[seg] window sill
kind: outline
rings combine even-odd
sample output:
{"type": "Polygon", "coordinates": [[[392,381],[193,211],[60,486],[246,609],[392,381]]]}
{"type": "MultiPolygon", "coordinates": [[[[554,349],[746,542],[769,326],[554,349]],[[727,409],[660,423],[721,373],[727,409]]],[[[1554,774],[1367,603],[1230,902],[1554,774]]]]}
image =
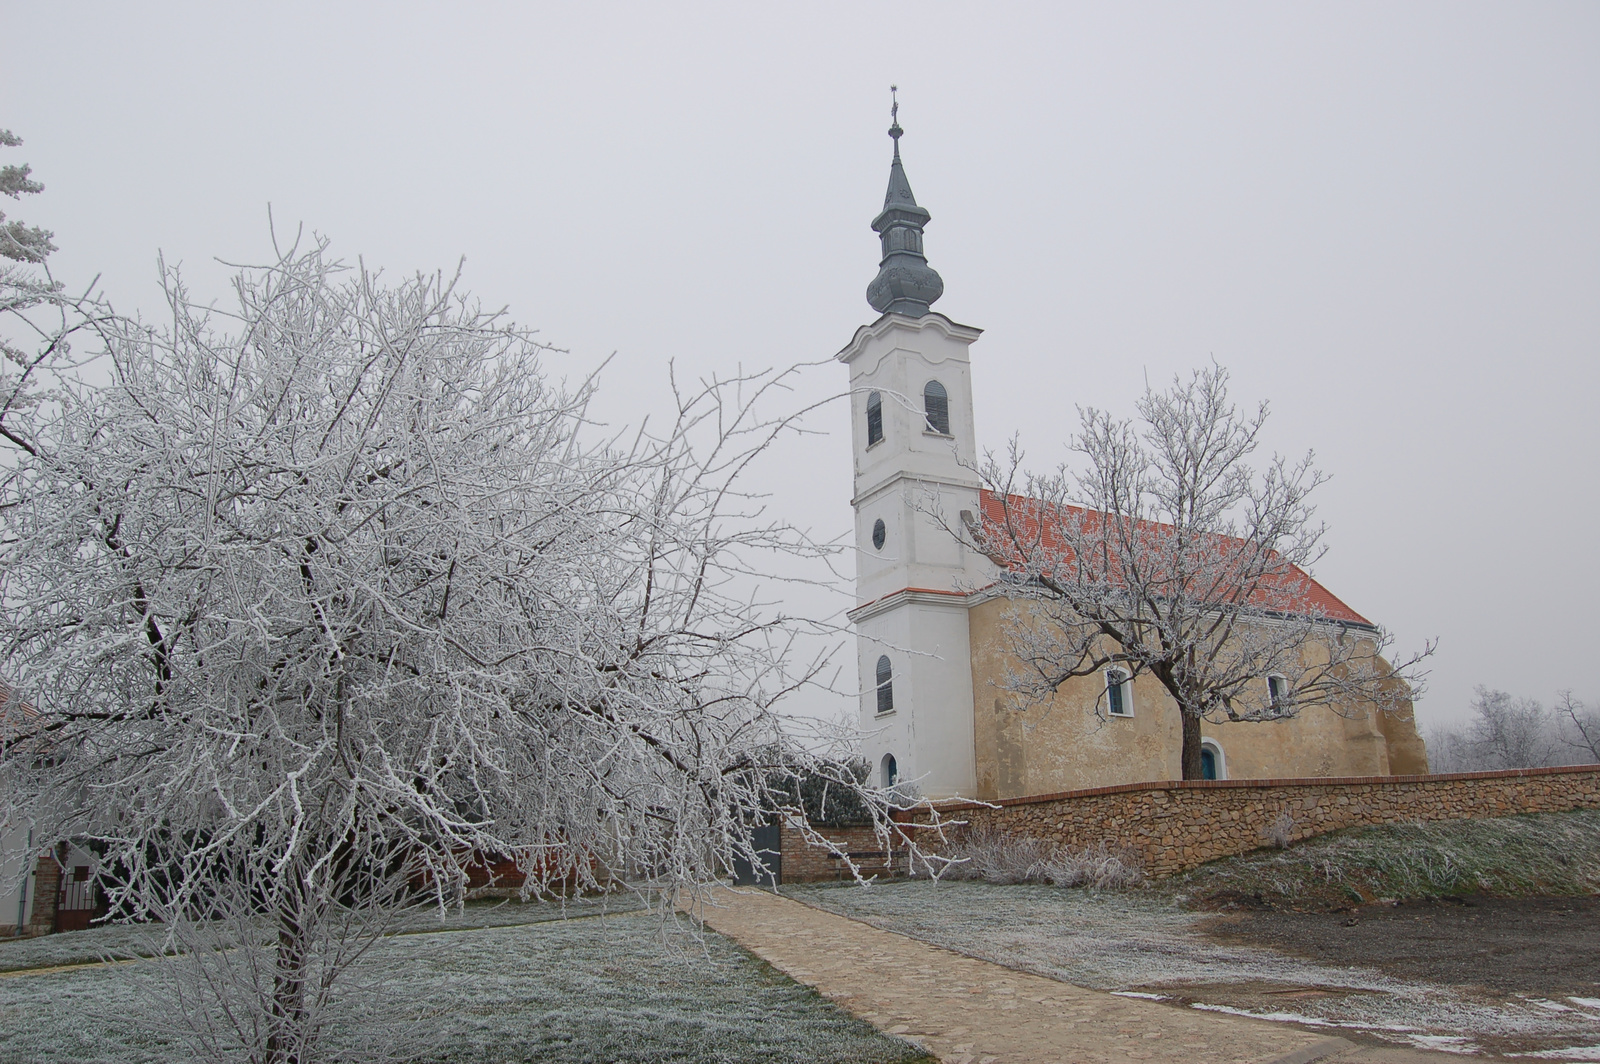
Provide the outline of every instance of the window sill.
{"type": "Polygon", "coordinates": [[[875,713],[874,719],[879,719],[894,716],[896,712],[894,709],[875,713]]]}
{"type": "Polygon", "coordinates": [[[869,451],[883,445],[885,441],[883,438],[868,444],[864,450],[869,451]]]}
{"type": "Polygon", "coordinates": [[[942,433],[932,429],[923,429],[923,435],[925,436],[937,438],[941,439],[954,440],[955,436],[951,433],[942,433]]]}

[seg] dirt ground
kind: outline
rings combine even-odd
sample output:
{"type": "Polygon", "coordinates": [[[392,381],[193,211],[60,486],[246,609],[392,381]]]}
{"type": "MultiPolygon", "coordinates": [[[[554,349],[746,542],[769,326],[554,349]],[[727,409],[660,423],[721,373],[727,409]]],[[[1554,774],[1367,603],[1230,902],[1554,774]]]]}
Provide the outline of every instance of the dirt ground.
{"type": "Polygon", "coordinates": [[[1373,967],[1398,978],[1461,987],[1479,987],[1501,994],[1600,997],[1600,897],[1550,897],[1512,899],[1472,897],[1397,904],[1378,904],[1338,913],[1235,910],[1213,916],[1199,930],[1229,944],[1263,946],[1332,965],[1373,967]]]}

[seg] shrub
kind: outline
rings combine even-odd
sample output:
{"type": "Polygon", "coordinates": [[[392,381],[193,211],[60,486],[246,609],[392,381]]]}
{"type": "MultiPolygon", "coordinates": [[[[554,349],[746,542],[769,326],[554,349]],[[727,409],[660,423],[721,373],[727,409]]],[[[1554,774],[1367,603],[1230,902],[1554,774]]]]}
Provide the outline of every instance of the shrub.
{"type": "Polygon", "coordinates": [[[1035,838],[1007,834],[992,827],[984,826],[963,832],[948,849],[947,856],[957,861],[943,873],[943,878],[974,880],[1006,885],[1029,883],[1068,887],[1088,887],[1100,889],[1119,889],[1134,885],[1143,879],[1139,859],[1132,852],[1108,846],[1106,842],[1076,850],[1051,844],[1035,838]]]}

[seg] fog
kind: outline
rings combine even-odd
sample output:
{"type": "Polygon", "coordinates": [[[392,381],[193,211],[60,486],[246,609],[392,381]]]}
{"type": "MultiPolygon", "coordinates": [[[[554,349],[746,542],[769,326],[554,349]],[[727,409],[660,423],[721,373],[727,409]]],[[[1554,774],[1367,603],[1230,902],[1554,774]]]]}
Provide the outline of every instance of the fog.
{"type": "MultiPolygon", "coordinates": [[[[1331,549],[1314,574],[1356,610],[1395,631],[1401,649],[1440,639],[1422,723],[1461,719],[1477,683],[1548,701],[1560,688],[1600,694],[1596,458],[1600,437],[1600,8],[1593,4],[1001,5],[860,4],[787,6],[300,4],[6,4],[0,123],[25,139],[3,162],[28,162],[47,190],[5,210],[55,232],[54,272],[72,286],[99,281],[118,308],[160,317],[156,254],[181,263],[196,289],[222,296],[229,263],[269,259],[268,206],[284,241],[303,223],[345,256],[394,273],[464,267],[463,284],[565,350],[554,370],[576,378],[615,354],[603,375],[606,413],[620,425],[650,411],[672,362],[689,375],[809,361],[793,400],[807,405],[844,389],[845,368],[825,362],[874,316],[862,296],[879,256],[868,223],[880,207],[889,163],[888,85],[900,85],[904,161],[918,200],[933,213],[926,247],[947,288],[936,310],[987,331],[972,351],[980,445],[999,449],[1015,431],[1038,466],[1060,462],[1080,404],[1129,413],[1140,390],[1214,358],[1231,370],[1242,402],[1271,401],[1270,446],[1293,455],[1312,448],[1333,479],[1318,495],[1331,549]]],[[[808,417],[817,434],[786,444],[761,471],[774,509],[831,538],[850,529],[849,429],[837,401],[808,417]]],[[[795,605],[838,618],[847,590],[796,594],[795,605]]]]}

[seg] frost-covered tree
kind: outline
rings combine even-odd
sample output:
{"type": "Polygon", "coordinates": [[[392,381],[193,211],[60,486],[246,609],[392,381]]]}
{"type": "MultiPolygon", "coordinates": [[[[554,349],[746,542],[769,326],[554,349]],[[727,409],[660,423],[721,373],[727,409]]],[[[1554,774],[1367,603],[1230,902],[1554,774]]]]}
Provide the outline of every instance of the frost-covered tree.
{"type": "Polygon", "coordinates": [[[673,390],[656,431],[606,438],[588,418],[593,382],[564,387],[547,377],[548,352],[528,333],[480,310],[439,276],[391,284],[331,261],[321,244],[238,274],[230,312],[195,305],[174,273],[165,274],[171,321],[157,329],[117,321],[107,327],[109,384],[66,387],[58,403],[33,410],[0,504],[0,671],[39,714],[0,750],[0,797],[35,818],[37,839],[88,838],[103,852],[103,878],[117,912],[164,921],[182,957],[171,960],[176,1007],[201,1053],[275,1063],[320,1059],[348,971],[407,904],[459,902],[473,862],[492,855],[516,860],[531,891],[630,882],[671,894],[706,884],[749,846],[748,824],[777,810],[799,811],[783,784],[798,772],[856,790],[882,828],[887,804],[860,786],[847,764],[816,755],[785,732],[773,707],[799,681],[782,663],[792,623],[751,601],[748,578],[776,554],[812,553],[806,539],[764,519],[739,477],[786,423],[758,416],[772,375],[673,390]]]}
{"type": "Polygon", "coordinates": [[[1600,765],[1600,708],[1590,708],[1583,700],[1575,698],[1571,690],[1558,694],[1557,712],[1559,716],[1562,741],[1575,752],[1580,760],[1600,765]]]}
{"type": "MultiPolygon", "coordinates": [[[[0,257],[19,262],[43,264],[49,253],[57,249],[50,243],[53,233],[15,219],[7,221],[4,213],[0,211],[0,257]]],[[[0,193],[17,200],[24,194],[35,194],[43,191],[43,185],[31,178],[31,168],[27,165],[8,164],[0,168],[0,193]]],[[[23,141],[9,130],[0,129],[0,147],[19,147],[23,141]]]]}
{"type": "Polygon", "coordinates": [[[1466,743],[1473,753],[1476,768],[1487,770],[1545,767],[1556,763],[1559,748],[1554,715],[1537,699],[1513,697],[1505,691],[1489,689],[1479,684],[1476,689],[1472,706],[1474,717],[1466,737],[1466,743]]]}
{"type": "Polygon", "coordinates": [[[1600,717],[1569,691],[1559,692],[1554,708],[1547,708],[1540,700],[1478,685],[1471,706],[1472,716],[1465,728],[1437,727],[1429,735],[1430,766],[1441,772],[1490,771],[1600,762],[1600,717]]]}
{"type": "MultiPolygon", "coordinates": [[[[0,214],[0,326],[0,437],[12,447],[31,452],[36,448],[30,434],[41,404],[48,404],[54,396],[55,372],[71,364],[73,339],[78,333],[91,329],[106,316],[106,308],[87,291],[74,297],[50,275],[46,260],[55,249],[50,232],[0,214]]],[[[43,191],[44,185],[32,179],[29,165],[8,164],[0,168],[0,192],[14,200],[43,191]]],[[[17,147],[23,142],[10,131],[0,128],[0,147],[17,147]]]]}
{"type": "Polygon", "coordinates": [[[979,472],[1000,508],[965,530],[975,546],[997,561],[1005,575],[998,588],[1018,603],[1005,627],[1006,647],[1020,664],[1010,681],[1015,691],[1046,700],[1065,682],[1112,668],[1157,679],[1182,714],[1182,778],[1201,777],[1201,721],[1272,721],[1323,705],[1344,713],[1391,712],[1404,708],[1419,691],[1423,652],[1393,665],[1383,657],[1392,640],[1382,629],[1328,613],[1307,570],[1322,556],[1324,527],[1315,518],[1310,496],[1324,479],[1308,455],[1294,462],[1275,456],[1258,469],[1252,462],[1267,415],[1267,405],[1246,416],[1228,398],[1226,370],[1213,366],[1160,391],[1148,388],[1138,404],[1138,423],[1088,408],[1072,445],[1082,464],[1042,475],[1026,474],[1014,440],[1007,465],[990,457],[979,472]]]}

